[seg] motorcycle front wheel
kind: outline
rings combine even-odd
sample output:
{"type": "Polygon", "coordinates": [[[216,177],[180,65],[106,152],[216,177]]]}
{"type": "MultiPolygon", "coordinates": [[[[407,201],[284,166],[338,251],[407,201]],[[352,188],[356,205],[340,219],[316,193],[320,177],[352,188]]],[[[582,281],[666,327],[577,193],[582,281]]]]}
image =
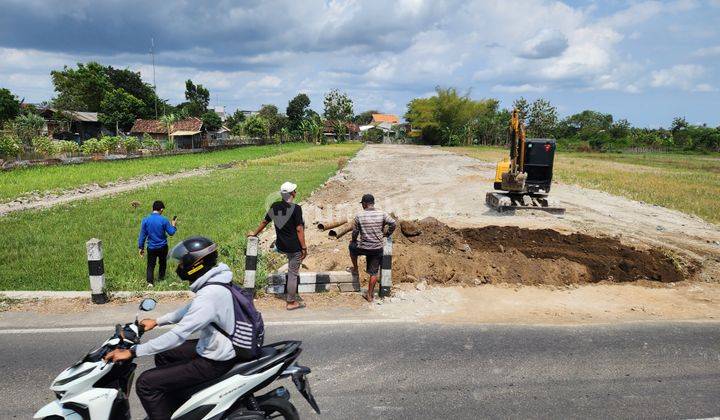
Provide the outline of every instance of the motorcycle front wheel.
{"type": "Polygon", "coordinates": [[[299,420],[299,415],[297,410],[291,402],[282,398],[271,398],[260,403],[260,410],[264,412],[266,419],[276,419],[295,420],[299,420]]]}

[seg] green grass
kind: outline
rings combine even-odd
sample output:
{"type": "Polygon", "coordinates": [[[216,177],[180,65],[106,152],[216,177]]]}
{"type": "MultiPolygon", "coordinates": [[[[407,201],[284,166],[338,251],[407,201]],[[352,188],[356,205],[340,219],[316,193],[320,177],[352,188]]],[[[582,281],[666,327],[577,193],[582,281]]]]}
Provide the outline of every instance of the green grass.
{"type": "MultiPolygon", "coordinates": [[[[291,180],[299,185],[299,198],[302,199],[336,172],[339,158],[353,155],[360,148],[361,144],[342,144],[340,145],[307,147],[296,151],[285,157],[217,171],[197,178],[179,180],[102,199],[80,201],[43,211],[22,212],[9,215],[0,219],[0,252],[3,256],[3,262],[0,266],[0,290],[88,290],[88,280],[84,243],[93,236],[103,240],[105,266],[107,283],[110,290],[139,290],[144,288],[144,271],[145,261],[138,256],[136,242],[140,222],[147,212],[143,209],[135,209],[130,205],[130,201],[150,202],[156,199],[163,199],[167,206],[166,215],[178,215],[179,228],[177,234],[169,240],[171,246],[182,238],[193,235],[206,235],[220,243],[221,260],[231,265],[240,279],[244,264],[245,233],[257,225],[265,211],[265,202],[268,195],[276,191],[283,181],[291,180]]],[[[188,287],[179,282],[174,273],[170,273],[166,282],[159,283],[157,289],[180,289],[188,287]]]]}
{"type": "MultiPolygon", "coordinates": [[[[720,173],[720,156],[671,153],[625,154],[604,154],[559,152],[556,158],[554,173],[555,180],[565,183],[606,191],[610,193],[692,214],[714,223],[720,223],[720,173]]],[[[463,148],[448,148],[447,150],[468,155],[486,161],[496,161],[508,155],[507,150],[502,148],[484,147],[467,147],[463,148]]]]}
{"type": "Polygon", "coordinates": [[[304,150],[311,145],[299,143],[291,143],[282,145],[250,146],[206,153],[165,156],[116,161],[103,161],[72,165],[61,165],[25,168],[8,171],[0,171],[0,202],[8,201],[33,191],[44,192],[58,191],[95,183],[102,184],[152,174],[170,174],[203,167],[208,167],[238,161],[256,159],[279,154],[304,150]]]}

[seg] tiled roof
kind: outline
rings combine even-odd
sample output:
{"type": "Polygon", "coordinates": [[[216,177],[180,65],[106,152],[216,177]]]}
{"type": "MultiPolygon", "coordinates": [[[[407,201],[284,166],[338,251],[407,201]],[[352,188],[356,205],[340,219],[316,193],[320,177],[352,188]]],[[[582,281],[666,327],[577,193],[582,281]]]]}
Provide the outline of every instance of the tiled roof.
{"type": "MultiPolygon", "coordinates": [[[[137,119],[134,124],[130,132],[135,133],[166,134],[167,130],[166,124],[159,120],[151,120],[137,119]]],[[[186,119],[175,122],[171,128],[171,132],[180,131],[200,131],[202,127],[202,120],[195,117],[191,117],[186,119]]]]}
{"type": "Polygon", "coordinates": [[[200,131],[203,125],[202,120],[196,117],[191,117],[186,119],[178,121],[172,127],[173,131],[200,131]]]}
{"type": "Polygon", "coordinates": [[[399,121],[398,117],[394,115],[388,114],[372,114],[372,122],[374,123],[378,123],[387,122],[393,124],[397,124],[399,121]]]}
{"type": "Polygon", "coordinates": [[[130,131],[132,133],[140,133],[163,134],[167,134],[167,128],[165,124],[161,121],[157,120],[152,120],[136,119],[130,131]]]}

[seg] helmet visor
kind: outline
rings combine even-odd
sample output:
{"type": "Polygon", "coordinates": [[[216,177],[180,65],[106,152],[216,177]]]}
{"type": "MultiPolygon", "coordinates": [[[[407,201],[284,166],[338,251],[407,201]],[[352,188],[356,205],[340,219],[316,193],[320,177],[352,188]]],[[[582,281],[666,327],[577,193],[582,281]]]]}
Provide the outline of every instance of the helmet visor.
{"type": "Polygon", "coordinates": [[[179,242],[181,243],[176,244],[168,254],[167,260],[174,260],[175,263],[180,263],[186,255],[187,255],[191,252],[185,247],[184,242],[179,242]]]}
{"type": "Polygon", "coordinates": [[[186,241],[183,241],[174,246],[168,255],[168,260],[174,260],[174,262],[180,265],[187,264],[185,265],[190,265],[209,254],[217,250],[217,244],[213,243],[208,247],[191,251],[185,245],[186,241]]]}

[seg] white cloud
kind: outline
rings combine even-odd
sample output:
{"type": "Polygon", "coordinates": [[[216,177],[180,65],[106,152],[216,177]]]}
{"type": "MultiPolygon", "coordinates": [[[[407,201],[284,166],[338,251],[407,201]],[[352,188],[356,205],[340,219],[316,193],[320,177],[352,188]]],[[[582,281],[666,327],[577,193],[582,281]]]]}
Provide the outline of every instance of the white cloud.
{"type": "Polygon", "coordinates": [[[520,93],[531,92],[543,92],[547,90],[547,87],[542,85],[523,84],[519,85],[504,85],[500,84],[492,87],[491,90],[494,92],[520,93]]]}
{"type": "Polygon", "coordinates": [[[651,74],[650,86],[655,87],[662,87],[677,88],[685,90],[691,90],[695,85],[696,80],[705,73],[705,69],[703,66],[692,64],[683,64],[681,65],[676,65],[669,68],[653,71],[651,74]]]}
{"type": "Polygon", "coordinates": [[[697,84],[693,89],[693,91],[698,92],[716,92],[717,90],[718,89],[709,84],[705,83],[700,83],[702,84],[697,84]]]}
{"type": "Polygon", "coordinates": [[[693,53],[694,56],[699,57],[709,57],[720,56],[720,45],[716,45],[714,46],[705,47],[695,50],[693,53]]]}
{"type": "Polygon", "coordinates": [[[538,59],[542,59],[559,56],[568,48],[568,41],[564,34],[558,30],[548,29],[542,29],[536,36],[524,42],[521,50],[518,55],[523,58],[538,59]]]}
{"type": "Polygon", "coordinates": [[[277,88],[283,82],[279,77],[268,75],[266,75],[257,80],[253,80],[249,82],[244,86],[249,89],[254,89],[277,88]]]}

